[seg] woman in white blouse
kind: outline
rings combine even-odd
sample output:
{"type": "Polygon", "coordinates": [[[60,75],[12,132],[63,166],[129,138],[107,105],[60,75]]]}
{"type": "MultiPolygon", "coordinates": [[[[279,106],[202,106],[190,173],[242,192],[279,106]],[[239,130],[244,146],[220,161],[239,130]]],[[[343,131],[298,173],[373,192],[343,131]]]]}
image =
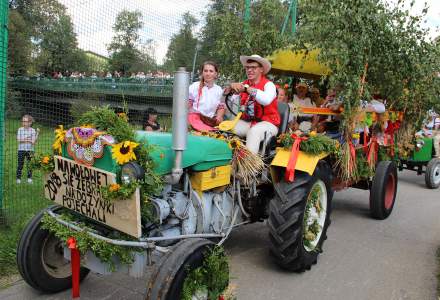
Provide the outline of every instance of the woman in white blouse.
{"type": "Polygon", "coordinates": [[[188,121],[193,128],[198,131],[205,131],[216,130],[213,128],[222,122],[225,112],[225,107],[223,95],[223,89],[215,83],[215,81],[218,75],[218,67],[216,63],[212,61],[205,61],[200,68],[201,80],[190,85],[189,90],[189,110],[188,121]]]}

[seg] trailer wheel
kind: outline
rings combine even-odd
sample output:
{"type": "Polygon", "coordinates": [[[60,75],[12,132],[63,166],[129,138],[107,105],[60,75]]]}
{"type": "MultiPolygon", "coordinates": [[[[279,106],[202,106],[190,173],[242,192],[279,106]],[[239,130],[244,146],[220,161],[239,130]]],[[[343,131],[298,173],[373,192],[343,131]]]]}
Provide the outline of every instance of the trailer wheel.
{"type": "Polygon", "coordinates": [[[394,163],[390,161],[380,161],[377,166],[375,176],[374,176],[370,192],[370,212],[372,217],[376,219],[382,220],[387,218],[391,213],[394,207],[397,190],[397,171],[396,167],[394,163]]]}
{"type": "Polygon", "coordinates": [[[425,183],[427,187],[431,189],[435,189],[439,187],[440,185],[440,159],[438,158],[434,158],[429,161],[429,162],[426,168],[425,177],[425,183]]]}
{"type": "Polygon", "coordinates": [[[276,196],[270,203],[269,208],[269,218],[267,223],[269,228],[269,235],[271,243],[270,251],[278,265],[285,269],[292,271],[301,272],[310,269],[312,265],[316,263],[318,255],[322,252],[322,246],[326,238],[327,229],[330,224],[331,202],[333,194],[331,187],[331,183],[332,171],[325,161],[321,161],[312,176],[306,173],[297,171],[295,177],[295,181],[291,183],[283,181],[275,184],[276,196]]]}
{"type": "MultiPolygon", "coordinates": [[[[204,259],[206,254],[215,244],[207,239],[195,238],[181,240],[163,256],[154,270],[151,275],[147,286],[146,299],[151,300],[157,299],[168,300],[181,299],[182,290],[186,278],[191,271],[203,265],[204,259]]],[[[196,296],[201,294],[207,298],[208,294],[208,290],[201,290],[194,293],[192,300],[196,296]]],[[[224,290],[228,287],[229,281],[224,282],[224,290]]]]}
{"type": "MultiPolygon", "coordinates": [[[[63,242],[48,231],[41,228],[41,220],[46,210],[44,209],[34,216],[24,229],[20,238],[17,249],[17,261],[18,269],[25,282],[36,289],[46,293],[56,293],[71,288],[71,271],[70,262],[64,258],[63,251],[63,242]]],[[[85,268],[81,268],[80,273],[81,282],[88,274],[89,270],[85,268]]]]}

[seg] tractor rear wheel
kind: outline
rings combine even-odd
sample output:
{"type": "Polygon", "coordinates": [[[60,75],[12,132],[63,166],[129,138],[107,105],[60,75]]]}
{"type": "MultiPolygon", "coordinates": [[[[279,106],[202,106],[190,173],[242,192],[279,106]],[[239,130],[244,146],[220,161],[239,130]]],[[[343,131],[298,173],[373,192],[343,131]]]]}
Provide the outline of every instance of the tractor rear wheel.
{"type": "Polygon", "coordinates": [[[279,266],[290,271],[301,272],[310,269],[312,265],[316,263],[318,255],[322,252],[322,246],[326,238],[327,229],[330,223],[331,201],[333,194],[331,187],[331,183],[332,171],[326,162],[321,161],[312,176],[304,172],[296,171],[295,178],[293,183],[282,181],[275,184],[276,196],[270,203],[269,208],[269,218],[267,223],[269,228],[269,235],[271,243],[270,251],[279,266]]]}
{"type": "Polygon", "coordinates": [[[373,218],[380,220],[386,219],[391,213],[394,207],[397,190],[397,181],[398,181],[396,165],[391,161],[380,161],[377,165],[370,192],[370,212],[373,218]]]}
{"type": "Polygon", "coordinates": [[[429,161],[429,162],[426,168],[425,177],[425,182],[427,187],[431,189],[435,189],[439,187],[440,185],[440,159],[438,158],[434,158],[429,161]]]}
{"type": "MultiPolygon", "coordinates": [[[[41,228],[41,220],[46,210],[47,209],[43,209],[29,222],[23,231],[20,238],[17,249],[17,263],[18,269],[25,282],[36,289],[46,293],[56,293],[71,288],[72,278],[70,262],[64,258],[64,243],[47,230],[41,228]]],[[[80,280],[82,280],[88,275],[89,270],[85,268],[81,268],[80,273],[80,280]]]]}

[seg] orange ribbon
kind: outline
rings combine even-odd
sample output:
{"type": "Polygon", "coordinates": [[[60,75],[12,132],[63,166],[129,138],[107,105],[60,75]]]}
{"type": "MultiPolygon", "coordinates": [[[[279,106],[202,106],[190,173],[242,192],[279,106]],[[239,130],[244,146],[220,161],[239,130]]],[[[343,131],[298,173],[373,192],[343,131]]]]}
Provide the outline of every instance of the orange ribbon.
{"type": "Polygon", "coordinates": [[[300,145],[302,141],[308,139],[304,137],[300,137],[294,134],[290,135],[294,140],[292,147],[291,153],[287,167],[286,166],[285,180],[289,182],[293,182],[294,181],[295,173],[295,168],[299,153],[300,145]]]}
{"type": "Polygon", "coordinates": [[[69,237],[67,241],[67,245],[71,252],[71,259],[72,281],[72,298],[76,298],[80,297],[80,254],[77,245],[76,239],[73,237],[69,237]]]}

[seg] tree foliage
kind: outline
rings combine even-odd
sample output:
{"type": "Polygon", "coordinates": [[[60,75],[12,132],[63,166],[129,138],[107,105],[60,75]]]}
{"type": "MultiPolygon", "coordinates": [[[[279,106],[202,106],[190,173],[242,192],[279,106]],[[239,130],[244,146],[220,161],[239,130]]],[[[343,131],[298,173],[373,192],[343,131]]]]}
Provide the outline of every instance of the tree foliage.
{"type": "MultiPolygon", "coordinates": [[[[342,91],[345,101],[345,116],[352,114],[359,105],[361,98],[368,98],[372,92],[379,92],[384,98],[388,99],[388,106],[406,111],[407,115],[420,116],[438,96],[437,73],[440,68],[438,50],[427,38],[427,32],[421,28],[422,16],[411,16],[403,7],[402,2],[393,8],[378,0],[366,0],[362,1],[352,0],[309,0],[302,2],[302,9],[305,13],[297,37],[294,49],[320,49],[321,53],[319,57],[322,63],[328,64],[332,71],[329,80],[331,85],[343,85],[342,91]],[[366,83],[362,85],[361,78],[366,70],[366,83]]],[[[350,122],[352,118],[346,117],[346,121],[350,122]]]]}
{"type": "Polygon", "coordinates": [[[197,38],[193,35],[194,27],[198,24],[198,20],[192,15],[188,11],[183,15],[181,23],[181,27],[178,33],[172,36],[167,52],[165,59],[164,67],[168,70],[173,72],[179,67],[186,67],[187,70],[191,70],[196,49],[197,42],[197,38]]]}
{"type": "Polygon", "coordinates": [[[81,71],[86,68],[85,61],[86,60],[84,52],[78,48],[76,36],[74,32],[70,16],[66,15],[61,15],[56,23],[49,25],[47,29],[41,36],[41,42],[39,45],[39,54],[37,59],[38,65],[38,69],[43,73],[50,73],[54,71],[81,71]]]}
{"type": "Polygon", "coordinates": [[[10,14],[10,26],[9,43],[10,65],[10,73],[17,74],[25,74],[28,70],[33,70],[37,72],[49,74],[54,71],[83,70],[86,68],[85,56],[82,50],[78,49],[77,41],[72,22],[70,17],[67,13],[65,6],[55,0],[9,0],[10,14]]]}
{"type": "Polygon", "coordinates": [[[8,68],[10,74],[26,74],[28,66],[30,62],[30,58],[32,47],[29,29],[25,21],[21,15],[16,10],[12,10],[9,14],[9,22],[8,26],[9,30],[8,62],[9,63],[8,68]]]}
{"type": "Polygon", "coordinates": [[[258,54],[262,56],[267,56],[277,49],[287,45],[292,41],[291,36],[280,33],[284,19],[288,11],[288,5],[287,1],[274,0],[259,0],[251,2],[251,14],[249,32],[245,32],[243,20],[245,7],[245,0],[217,0],[212,3],[206,17],[206,24],[202,30],[202,51],[204,59],[213,59],[220,63],[222,71],[224,74],[236,77],[243,74],[242,67],[239,60],[239,55],[245,55],[258,54]]]}
{"type": "Polygon", "coordinates": [[[152,44],[152,40],[148,40],[143,45],[140,40],[139,30],[143,27],[142,16],[141,11],[134,11],[122,10],[117,16],[113,29],[115,33],[111,43],[108,47],[108,50],[110,54],[110,62],[109,60],[110,69],[117,71],[122,71],[123,73],[139,71],[141,70],[145,71],[146,68],[151,68],[155,66],[154,55],[150,46],[152,44]]]}

